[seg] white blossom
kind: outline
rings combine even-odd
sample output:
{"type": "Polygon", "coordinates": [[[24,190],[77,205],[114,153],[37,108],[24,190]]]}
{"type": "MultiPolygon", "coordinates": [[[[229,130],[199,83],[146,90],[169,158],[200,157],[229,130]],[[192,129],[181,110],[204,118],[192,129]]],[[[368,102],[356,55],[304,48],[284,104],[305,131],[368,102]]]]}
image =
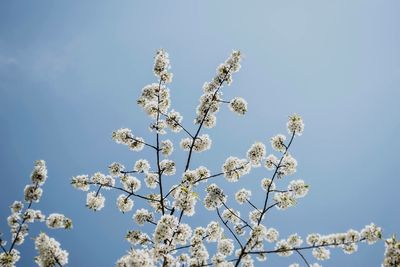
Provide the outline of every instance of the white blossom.
{"type": "Polygon", "coordinates": [[[280,152],[284,152],[286,149],[286,147],[284,143],[286,139],[286,136],[282,135],[283,134],[279,134],[271,138],[271,145],[273,149],[280,152]]]}
{"type": "Polygon", "coordinates": [[[160,162],[160,167],[162,171],[163,174],[168,175],[174,175],[176,171],[175,162],[171,160],[165,159],[160,162]]]}
{"type": "Polygon", "coordinates": [[[207,210],[215,210],[216,208],[221,206],[223,202],[225,203],[227,199],[226,195],[223,192],[215,183],[209,185],[206,189],[207,194],[205,198],[204,199],[204,204],[207,210]]]}
{"type": "Polygon", "coordinates": [[[278,165],[279,161],[277,157],[275,155],[271,154],[266,157],[265,165],[264,165],[268,170],[272,170],[276,168],[278,165]]]}
{"type": "Polygon", "coordinates": [[[294,195],[289,192],[276,192],[274,196],[274,201],[275,201],[277,205],[276,208],[284,210],[296,204],[296,200],[294,197],[294,195]]]}
{"type": "Polygon", "coordinates": [[[151,267],[155,266],[154,259],[149,250],[145,249],[131,249],[128,253],[119,259],[116,264],[117,267],[151,267]]]}
{"type": "Polygon", "coordinates": [[[14,201],[12,205],[10,207],[12,213],[16,213],[20,212],[23,208],[24,206],[22,202],[20,201],[14,201]]]}
{"type": "Polygon", "coordinates": [[[260,166],[260,164],[261,160],[265,157],[266,153],[265,145],[264,144],[260,142],[255,142],[250,148],[247,153],[247,157],[251,163],[254,167],[260,166]]]}
{"type": "Polygon", "coordinates": [[[24,197],[25,201],[30,202],[39,202],[43,192],[42,188],[41,188],[36,185],[26,185],[25,189],[24,190],[24,197]]]}
{"type": "Polygon", "coordinates": [[[400,263],[400,242],[396,239],[395,235],[390,238],[385,240],[385,251],[383,264],[380,266],[385,267],[398,267],[400,263]]]}
{"type": "Polygon", "coordinates": [[[369,225],[367,225],[363,228],[361,232],[361,237],[366,239],[368,243],[368,244],[372,244],[382,237],[381,228],[376,226],[376,225],[372,223],[369,225]]]}
{"type": "Polygon", "coordinates": [[[241,97],[237,97],[237,98],[232,99],[229,106],[231,111],[232,111],[238,114],[243,115],[247,112],[247,102],[242,98],[241,97]]]}
{"type": "Polygon", "coordinates": [[[165,121],[167,126],[174,132],[179,132],[183,129],[182,128],[180,125],[180,124],[182,121],[182,117],[179,112],[176,111],[172,109],[167,115],[165,121]]]}
{"type": "Polygon", "coordinates": [[[218,242],[217,248],[219,253],[221,253],[223,255],[227,256],[231,254],[232,254],[234,247],[233,240],[231,239],[220,239],[218,242]]]}
{"type": "Polygon", "coordinates": [[[226,179],[230,182],[234,182],[238,181],[240,177],[250,172],[250,165],[246,159],[240,159],[236,157],[228,157],[222,167],[222,170],[226,179]]]}
{"type": "Polygon", "coordinates": [[[263,178],[261,181],[261,187],[264,191],[268,192],[269,191],[274,191],[276,188],[276,186],[274,182],[272,182],[272,180],[268,178],[263,178]]]}
{"type": "Polygon", "coordinates": [[[279,233],[276,229],[271,227],[267,229],[265,234],[265,238],[268,242],[273,243],[277,241],[279,237],[279,233]]]}
{"type": "Polygon", "coordinates": [[[161,142],[161,148],[160,146],[161,151],[164,156],[170,156],[172,153],[174,149],[173,144],[171,141],[172,140],[167,139],[169,140],[165,140],[161,142]]]}
{"type": "Polygon", "coordinates": [[[167,71],[169,70],[171,66],[170,65],[169,56],[167,52],[163,49],[159,49],[155,57],[154,64],[154,74],[161,79],[161,81],[165,83],[169,83],[173,81],[172,80],[173,74],[167,71]]]}
{"type": "Polygon", "coordinates": [[[249,190],[247,190],[243,188],[241,189],[235,194],[235,198],[238,203],[241,204],[245,203],[250,197],[251,195],[251,191],[249,190]]]}
{"type": "Polygon", "coordinates": [[[125,195],[121,194],[117,199],[117,206],[120,211],[124,213],[132,210],[132,208],[134,204],[132,200],[128,197],[125,195]]]}
{"type": "Polygon", "coordinates": [[[156,173],[147,173],[145,177],[145,180],[146,186],[153,189],[157,187],[158,178],[158,174],[156,173]]]}
{"type": "Polygon", "coordinates": [[[18,250],[14,249],[9,253],[5,253],[5,252],[0,253],[0,266],[3,267],[15,267],[20,258],[20,253],[18,250]]]}
{"type": "Polygon", "coordinates": [[[116,162],[114,162],[109,165],[109,171],[110,175],[114,176],[118,176],[120,175],[123,170],[124,172],[125,167],[121,164],[116,162]]]}
{"type": "Polygon", "coordinates": [[[96,192],[92,191],[87,194],[86,206],[90,209],[94,210],[95,211],[101,210],[104,206],[105,201],[105,197],[100,193],[99,192],[96,196],[96,192]]]}
{"type": "Polygon", "coordinates": [[[288,190],[291,191],[294,196],[294,197],[299,198],[304,197],[308,192],[309,188],[308,184],[307,186],[303,180],[294,180],[290,182],[288,186],[288,190]]]}
{"type": "Polygon", "coordinates": [[[330,258],[330,251],[324,247],[317,247],[319,248],[314,248],[312,251],[312,255],[318,260],[326,260],[330,258]]]}
{"type": "Polygon", "coordinates": [[[134,165],[133,170],[137,172],[142,172],[147,173],[149,171],[150,167],[150,165],[148,161],[144,159],[140,159],[136,161],[134,165]]]}
{"type": "Polygon", "coordinates": [[[84,191],[88,191],[90,188],[89,180],[88,175],[77,175],[79,176],[72,177],[72,181],[71,182],[72,186],[76,188],[77,189],[84,191]]]}
{"type": "Polygon", "coordinates": [[[154,215],[146,209],[138,209],[133,216],[134,221],[135,220],[138,225],[144,225],[145,222],[149,221],[153,221],[154,217],[154,215]]]}
{"type": "Polygon", "coordinates": [[[35,238],[35,248],[38,252],[38,256],[35,257],[35,262],[41,267],[46,267],[62,265],[61,266],[68,264],[68,252],[65,250],[61,250],[60,243],[53,238],[51,238],[44,233],[40,233],[38,237],[35,238]]]}
{"type": "Polygon", "coordinates": [[[212,242],[214,242],[220,239],[222,235],[224,230],[219,223],[215,221],[212,221],[207,225],[205,233],[207,237],[207,241],[212,242]]]}
{"type": "Polygon", "coordinates": [[[49,215],[46,220],[46,225],[50,228],[55,228],[53,229],[59,228],[63,228],[68,229],[72,228],[72,221],[71,219],[66,217],[63,214],[53,213],[49,215]]]}
{"type": "Polygon", "coordinates": [[[46,164],[44,160],[37,160],[36,162],[35,160],[35,165],[31,175],[31,179],[34,184],[43,185],[47,178],[47,169],[46,164]]]}
{"type": "Polygon", "coordinates": [[[295,114],[291,115],[293,116],[289,116],[289,120],[287,124],[288,132],[292,134],[293,133],[300,136],[304,130],[304,124],[302,119],[299,115],[295,114]]]}
{"type": "Polygon", "coordinates": [[[134,177],[130,175],[126,175],[121,178],[121,183],[122,183],[125,190],[131,192],[131,193],[136,192],[141,189],[141,181],[135,177],[134,177]]]}

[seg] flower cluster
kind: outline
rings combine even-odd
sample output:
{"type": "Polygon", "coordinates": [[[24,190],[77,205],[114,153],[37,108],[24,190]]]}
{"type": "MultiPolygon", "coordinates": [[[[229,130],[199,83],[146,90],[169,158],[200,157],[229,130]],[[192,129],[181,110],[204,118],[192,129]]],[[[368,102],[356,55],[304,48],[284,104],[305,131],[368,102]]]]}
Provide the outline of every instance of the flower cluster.
{"type": "MultiPolygon", "coordinates": [[[[7,243],[0,235],[0,246],[3,251],[0,255],[0,267],[14,267],[20,258],[20,253],[15,247],[23,244],[27,235],[29,234],[29,224],[36,222],[45,222],[48,228],[53,229],[61,228],[66,229],[72,229],[72,220],[62,214],[56,213],[52,213],[46,217],[41,211],[32,208],[33,204],[39,202],[43,191],[42,187],[47,179],[47,170],[45,160],[36,160],[31,176],[31,180],[32,184],[28,184],[25,188],[24,193],[25,204],[20,201],[14,201],[10,207],[11,215],[7,218],[8,226],[10,227],[11,237],[10,247],[7,251],[5,247],[7,243]]],[[[39,236],[42,238],[36,238],[35,245],[38,250],[40,255],[35,260],[39,266],[55,266],[58,260],[58,265],[66,264],[68,261],[68,253],[65,251],[60,252],[60,254],[49,254],[49,252],[44,252],[44,236],[51,240],[50,243],[58,246],[59,244],[53,239],[43,233],[39,236]]],[[[53,252],[58,252],[58,250],[54,250],[53,252]]]]}
{"type": "Polygon", "coordinates": [[[400,265],[400,241],[397,240],[395,236],[392,236],[392,237],[386,240],[385,243],[386,248],[385,250],[385,254],[384,261],[382,265],[382,267],[396,267],[400,265]]]}
{"type": "Polygon", "coordinates": [[[58,266],[62,266],[68,263],[68,251],[60,249],[60,243],[53,238],[51,238],[44,233],[40,233],[35,239],[35,248],[38,252],[38,256],[35,257],[35,262],[41,267],[58,266]]]}

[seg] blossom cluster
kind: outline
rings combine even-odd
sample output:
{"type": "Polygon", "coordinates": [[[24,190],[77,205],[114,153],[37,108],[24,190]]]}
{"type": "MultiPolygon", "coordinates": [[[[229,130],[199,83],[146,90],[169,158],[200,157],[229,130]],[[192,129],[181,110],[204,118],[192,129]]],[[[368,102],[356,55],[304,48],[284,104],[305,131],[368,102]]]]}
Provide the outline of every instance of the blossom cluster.
{"type": "MultiPolygon", "coordinates": [[[[43,192],[42,187],[47,178],[47,170],[45,160],[37,160],[35,163],[34,168],[31,174],[31,184],[26,185],[24,192],[25,205],[22,201],[14,201],[10,207],[11,215],[7,218],[8,226],[10,227],[11,237],[10,248],[6,250],[7,241],[3,240],[0,232],[0,245],[3,251],[0,254],[0,267],[14,267],[20,258],[20,253],[15,247],[23,244],[27,235],[29,234],[29,224],[36,222],[45,222],[48,228],[55,229],[59,228],[66,229],[72,228],[72,220],[62,214],[56,213],[52,213],[46,217],[41,211],[32,208],[33,204],[39,202],[43,192]]],[[[63,265],[68,262],[68,253],[64,251],[60,254],[51,254],[43,252],[43,242],[44,235],[48,238],[46,234],[42,233],[35,240],[35,247],[42,251],[36,260],[37,266],[48,266],[63,265]]],[[[52,244],[57,244],[59,243],[50,237],[52,244]]],[[[58,252],[58,250],[54,250],[53,252],[58,252]]]]}

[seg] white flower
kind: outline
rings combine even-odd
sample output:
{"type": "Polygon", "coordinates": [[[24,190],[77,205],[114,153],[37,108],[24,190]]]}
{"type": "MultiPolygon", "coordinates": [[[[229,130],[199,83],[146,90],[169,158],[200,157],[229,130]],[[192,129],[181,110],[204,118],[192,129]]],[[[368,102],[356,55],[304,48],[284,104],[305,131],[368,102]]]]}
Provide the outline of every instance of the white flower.
{"type": "Polygon", "coordinates": [[[276,243],[275,250],[282,250],[276,254],[278,254],[280,256],[285,256],[285,257],[289,256],[293,254],[293,247],[289,245],[287,241],[283,239],[284,240],[281,240],[276,243]]]}
{"type": "Polygon", "coordinates": [[[164,243],[167,239],[171,239],[173,234],[175,231],[178,225],[178,218],[172,215],[162,215],[159,221],[158,222],[156,227],[154,231],[154,242],[157,243],[164,243]]]}
{"type": "Polygon", "coordinates": [[[145,177],[145,180],[146,186],[153,189],[157,187],[158,179],[158,174],[156,173],[147,173],[145,177]]]}
{"type": "Polygon", "coordinates": [[[88,175],[77,175],[79,176],[72,177],[72,181],[71,182],[72,186],[79,190],[86,191],[87,191],[90,189],[89,178],[88,180],[88,175]]]}
{"type": "Polygon", "coordinates": [[[215,183],[209,185],[206,189],[207,194],[205,198],[204,199],[204,204],[207,210],[215,210],[216,208],[221,206],[223,202],[225,203],[227,199],[226,195],[223,192],[215,183]]]}
{"type": "Polygon", "coordinates": [[[187,188],[183,186],[179,186],[173,193],[174,203],[173,201],[173,206],[179,210],[184,211],[184,214],[188,216],[192,216],[195,212],[195,206],[197,201],[196,196],[197,198],[197,194],[196,194],[188,188],[187,188]]]}
{"type": "Polygon", "coordinates": [[[392,238],[386,239],[385,244],[385,255],[382,267],[397,267],[400,262],[400,243],[396,238],[395,236],[390,237],[392,238]]]}
{"type": "Polygon", "coordinates": [[[303,197],[307,194],[309,190],[309,186],[305,184],[306,183],[302,180],[292,180],[289,184],[288,186],[288,190],[292,192],[294,196],[294,197],[299,198],[303,197]]]}
{"type": "Polygon", "coordinates": [[[231,208],[229,209],[225,209],[222,213],[222,218],[226,221],[232,222],[231,223],[236,225],[241,223],[240,216],[240,212],[235,210],[231,208]]]}
{"type": "Polygon", "coordinates": [[[247,103],[243,98],[239,97],[232,99],[229,106],[231,111],[238,113],[236,114],[244,115],[247,111],[247,103]]]}
{"type": "Polygon", "coordinates": [[[226,179],[230,182],[234,182],[238,181],[240,177],[250,172],[250,164],[248,163],[246,159],[241,159],[234,157],[228,157],[222,167],[222,170],[226,179]]]}
{"type": "Polygon", "coordinates": [[[268,170],[272,170],[275,169],[278,165],[279,161],[278,159],[275,155],[271,154],[269,155],[268,155],[265,162],[265,166],[268,170]]]}
{"type": "Polygon", "coordinates": [[[220,239],[218,242],[217,248],[218,252],[226,256],[232,254],[234,247],[233,240],[229,239],[220,239]]]}
{"type": "Polygon", "coordinates": [[[110,175],[114,176],[118,176],[120,175],[123,170],[124,172],[125,167],[121,164],[116,162],[112,162],[114,163],[111,163],[109,167],[108,166],[110,175]]]}
{"type": "MultiPolygon", "coordinates": [[[[215,221],[212,221],[207,225],[205,233],[207,237],[207,241],[212,242],[214,242],[220,239],[222,234],[223,234],[224,229],[221,227],[219,223],[215,221]]],[[[200,237],[202,235],[201,233],[200,237]]]]}
{"type": "Polygon", "coordinates": [[[189,150],[192,143],[192,139],[190,138],[185,138],[180,141],[180,146],[183,150],[187,151],[189,150]]]}
{"type": "Polygon", "coordinates": [[[330,251],[324,247],[320,247],[318,248],[314,248],[312,251],[312,255],[318,260],[326,260],[330,258],[330,251]]]}
{"type": "Polygon", "coordinates": [[[264,191],[269,192],[267,191],[272,191],[276,189],[276,187],[275,183],[272,182],[272,180],[267,178],[263,178],[261,181],[261,186],[264,191]]]}
{"type": "Polygon", "coordinates": [[[241,204],[245,203],[247,199],[248,200],[249,199],[251,195],[251,191],[247,190],[243,188],[241,189],[235,194],[235,198],[238,203],[241,204]]]}
{"type": "Polygon", "coordinates": [[[274,199],[277,205],[276,208],[284,210],[296,204],[296,200],[293,195],[289,192],[279,192],[274,194],[274,199]]]}
{"type": "Polygon", "coordinates": [[[117,267],[151,267],[156,266],[154,262],[154,259],[149,250],[145,249],[132,249],[127,253],[129,254],[125,255],[118,260],[116,264],[117,267]]]}
{"type": "Polygon", "coordinates": [[[43,190],[35,185],[26,185],[25,189],[24,190],[24,195],[25,201],[30,202],[39,202],[43,192],[43,190]]]}
{"type": "Polygon", "coordinates": [[[160,146],[161,151],[164,156],[170,156],[172,153],[174,149],[173,144],[171,141],[172,140],[167,139],[169,140],[165,140],[161,142],[161,148],[160,146]]]}
{"type": "Polygon", "coordinates": [[[283,158],[280,166],[281,166],[278,171],[278,178],[282,178],[284,176],[290,175],[295,173],[296,172],[297,162],[288,152],[287,154],[285,154],[283,158]]]}
{"type": "Polygon", "coordinates": [[[134,231],[128,231],[127,235],[126,236],[127,241],[133,245],[141,244],[142,245],[147,243],[151,241],[150,237],[148,235],[137,230],[132,230],[134,231]]]}
{"type": "Polygon", "coordinates": [[[148,161],[144,159],[140,159],[136,161],[134,165],[133,170],[137,172],[142,172],[147,173],[149,171],[150,167],[150,165],[148,161]]]}
{"type": "Polygon", "coordinates": [[[109,188],[115,186],[115,179],[111,176],[107,175],[107,176],[99,172],[97,172],[91,177],[91,181],[94,183],[98,184],[102,186],[106,189],[111,189],[109,188]]]}
{"type": "Polygon", "coordinates": [[[306,241],[308,245],[312,246],[320,244],[321,237],[322,236],[316,233],[312,233],[307,236],[306,241]]]}
{"type": "Polygon", "coordinates": [[[381,228],[376,226],[376,225],[372,223],[369,225],[367,225],[363,228],[361,232],[361,237],[366,239],[368,243],[368,244],[372,244],[382,237],[381,228]]]}
{"type": "Polygon", "coordinates": [[[39,255],[35,257],[35,262],[41,267],[57,266],[58,265],[62,266],[68,264],[68,253],[66,250],[62,250],[59,243],[53,238],[48,237],[45,233],[41,233],[38,237],[35,238],[35,249],[38,251],[39,255]]]}
{"type": "Polygon", "coordinates": [[[288,244],[293,247],[299,247],[303,242],[303,241],[300,236],[296,233],[291,235],[287,238],[287,240],[288,244]]]}
{"type": "Polygon", "coordinates": [[[260,219],[261,215],[262,215],[260,211],[256,210],[251,210],[249,213],[249,217],[250,221],[254,224],[257,224],[260,219]]]}
{"type": "Polygon", "coordinates": [[[160,167],[162,171],[162,173],[168,176],[169,175],[174,175],[176,171],[175,162],[171,160],[165,159],[160,162],[160,167]]]}
{"type": "Polygon", "coordinates": [[[18,250],[14,249],[9,253],[3,253],[5,252],[0,253],[0,266],[3,267],[15,267],[20,258],[20,253],[18,250]]]}
{"type": "Polygon", "coordinates": [[[92,191],[87,194],[86,206],[90,209],[91,209],[95,211],[101,210],[104,206],[105,200],[104,195],[103,197],[101,193],[98,193],[96,196],[96,192],[92,191]]]}
{"type": "Polygon", "coordinates": [[[177,229],[177,233],[175,237],[174,236],[176,244],[185,245],[192,234],[192,230],[190,226],[187,224],[182,224],[182,223],[178,225],[177,229]]]}
{"type": "Polygon", "coordinates": [[[126,175],[121,178],[121,183],[122,183],[125,190],[131,192],[131,193],[136,192],[141,189],[141,184],[140,180],[135,177],[128,175],[126,175]]]}
{"type": "Polygon", "coordinates": [[[12,213],[16,213],[20,212],[23,208],[24,206],[22,202],[20,201],[14,201],[12,205],[10,207],[12,213]]]}
{"type": "Polygon", "coordinates": [[[273,149],[280,152],[284,152],[286,149],[286,147],[284,143],[286,139],[286,137],[284,135],[280,134],[277,135],[271,138],[271,145],[273,149]]]}
{"type": "Polygon", "coordinates": [[[57,228],[63,228],[68,229],[72,228],[72,221],[71,219],[66,217],[63,214],[53,213],[49,215],[46,220],[46,225],[50,228],[56,229],[57,228]]]}
{"type": "Polygon", "coordinates": [[[193,146],[193,150],[197,152],[202,152],[206,150],[210,149],[212,142],[208,134],[204,134],[199,136],[195,139],[195,141],[193,146]]]}
{"type": "Polygon", "coordinates": [[[149,221],[153,221],[154,218],[153,213],[150,212],[146,209],[138,209],[134,215],[133,214],[133,219],[135,220],[138,225],[144,225],[145,222],[149,221]]]}
{"type": "Polygon", "coordinates": [[[122,194],[117,198],[117,206],[120,211],[124,213],[127,212],[131,211],[134,204],[132,200],[126,196],[122,194]]]}
{"type": "Polygon", "coordinates": [[[182,127],[181,128],[180,124],[182,121],[182,117],[179,112],[176,111],[172,109],[167,115],[166,119],[165,120],[166,124],[173,132],[177,132],[181,131],[182,127]]]}
{"type": "Polygon", "coordinates": [[[342,249],[343,247],[343,252],[347,254],[351,254],[357,251],[358,247],[356,243],[349,243],[341,245],[343,246],[342,249]]]}
{"type": "Polygon", "coordinates": [[[167,71],[170,69],[170,65],[169,56],[167,52],[163,49],[159,49],[156,54],[154,61],[154,74],[158,77],[165,83],[170,83],[172,80],[173,75],[167,71]]]}
{"type": "Polygon", "coordinates": [[[31,179],[34,184],[43,185],[47,178],[47,171],[46,164],[44,160],[37,160],[36,162],[35,160],[35,165],[31,175],[31,179]]]}
{"type": "Polygon", "coordinates": [[[265,234],[265,238],[268,242],[273,243],[277,241],[279,237],[279,233],[276,229],[271,227],[267,229],[265,234]]]}
{"type": "Polygon", "coordinates": [[[299,115],[295,114],[291,115],[293,116],[289,116],[289,120],[287,124],[288,132],[291,133],[295,133],[295,134],[300,136],[304,130],[304,124],[302,119],[299,115]]]}
{"type": "Polygon", "coordinates": [[[255,142],[250,148],[247,153],[247,157],[251,163],[254,167],[260,166],[260,164],[261,160],[265,157],[266,153],[265,145],[264,144],[260,142],[255,142]]]}

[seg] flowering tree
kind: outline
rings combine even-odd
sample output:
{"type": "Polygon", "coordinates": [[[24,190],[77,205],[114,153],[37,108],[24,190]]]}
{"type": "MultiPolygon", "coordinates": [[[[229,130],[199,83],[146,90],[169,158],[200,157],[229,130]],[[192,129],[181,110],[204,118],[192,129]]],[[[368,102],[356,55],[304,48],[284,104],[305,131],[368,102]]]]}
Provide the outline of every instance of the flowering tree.
{"type": "MultiPolygon", "coordinates": [[[[105,189],[121,192],[116,201],[117,208],[124,214],[132,211],[135,199],[144,201],[146,206],[135,208],[133,218],[138,226],[127,232],[126,237],[132,248],[116,262],[117,267],[143,266],[254,266],[257,261],[266,261],[269,253],[285,257],[295,254],[302,265],[316,267],[321,265],[317,261],[330,259],[330,249],[338,248],[349,254],[356,252],[359,243],[373,244],[382,238],[381,228],[372,223],[357,231],[352,229],[342,233],[326,234],[310,233],[304,240],[297,233],[281,238],[277,229],[266,225],[264,221],[271,209],[285,210],[292,207],[309,192],[309,187],[303,180],[293,179],[285,189],[278,183],[296,173],[297,162],[290,152],[294,139],[303,134],[304,126],[302,118],[296,114],[290,115],[287,123],[288,137],[282,134],[272,137],[270,142],[275,154],[267,155],[265,143],[255,142],[243,158],[231,156],[226,159],[220,171],[212,172],[204,166],[193,164],[194,154],[210,150],[212,142],[209,136],[201,132],[216,125],[216,116],[222,105],[227,104],[230,110],[242,116],[247,112],[247,102],[239,96],[228,101],[222,97],[223,86],[232,84],[232,75],[240,69],[241,53],[234,50],[227,60],[217,68],[217,73],[211,81],[204,84],[194,122],[196,129],[193,133],[184,127],[182,115],[171,107],[170,92],[166,85],[173,81],[168,54],[160,49],[155,56],[154,73],[158,81],[143,88],[137,102],[152,120],[149,129],[154,135],[154,143],[135,135],[127,128],[116,130],[111,136],[116,143],[126,145],[130,150],[140,151],[145,148],[154,151],[154,160],[137,159],[132,169],[126,169],[121,163],[113,162],[108,167],[109,175],[98,172],[92,175],[80,175],[73,177],[71,183],[76,189],[87,191],[86,206],[93,211],[99,211],[105,206],[105,189]],[[251,199],[252,192],[244,187],[234,194],[235,201],[243,207],[240,211],[233,208],[221,185],[223,176],[229,182],[236,182],[252,170],[263,165],[270,173],[268,178],[260,179],[260,188],[263,192],[263,200],[259,203],[251,199]],[[203,227],[195,227],[183,222],[186,216],[194,216],[196,207],[200,202],[216,218],[203,227]],[[174,150],[174,142],[164,137],[169,133],[182,133],[186,136],[180,140],[180,148],[187,153],[185,162],[175,163],[170,157],[174,150]],[[167,187],[166,176],[175,176],[175,184],[167,187]],[[151,233],[141,229],[146,224],[152,227],[151,233]],[[313,261],[306,252],[311,251],[313,261]],[[205,184],[205,191],[199,189],[205,184]]],[[[2,241],[1,266],[14,266],[20,256],[13,247],[23,235],[28,211],[22,212],[22,203],[17,202],[12,205],[13,215],[9,218],[14,240],[10,249],[6,250],[2,241]]],[[[67,264],[67,252],[60,249],[58,242],[41,233],[34,242],[40,253],[36,260],[40,267],[67,264]]],[[[400,242],[393,237],[386,240],[386,250],[383,266],[400,266],[400,242]]],[[[41,197],[40,186],[45,179],[35,179],[36,175],[32,174],[33,185],[27,186],[24,198],[30,205],[41,197]]],[[[70,228],[70,220],[60,215],[50,215],[46,222],[48,226],[70,228]]],[[[44,162],[38,162],[35,168],[42,171],[41,177],[45,177],[44,162]]],[[[44,216],[40,214],[39,219],[44,221],[44,216]]],[[[291,267],[301,266],[294,262],[291,267]]]]}

